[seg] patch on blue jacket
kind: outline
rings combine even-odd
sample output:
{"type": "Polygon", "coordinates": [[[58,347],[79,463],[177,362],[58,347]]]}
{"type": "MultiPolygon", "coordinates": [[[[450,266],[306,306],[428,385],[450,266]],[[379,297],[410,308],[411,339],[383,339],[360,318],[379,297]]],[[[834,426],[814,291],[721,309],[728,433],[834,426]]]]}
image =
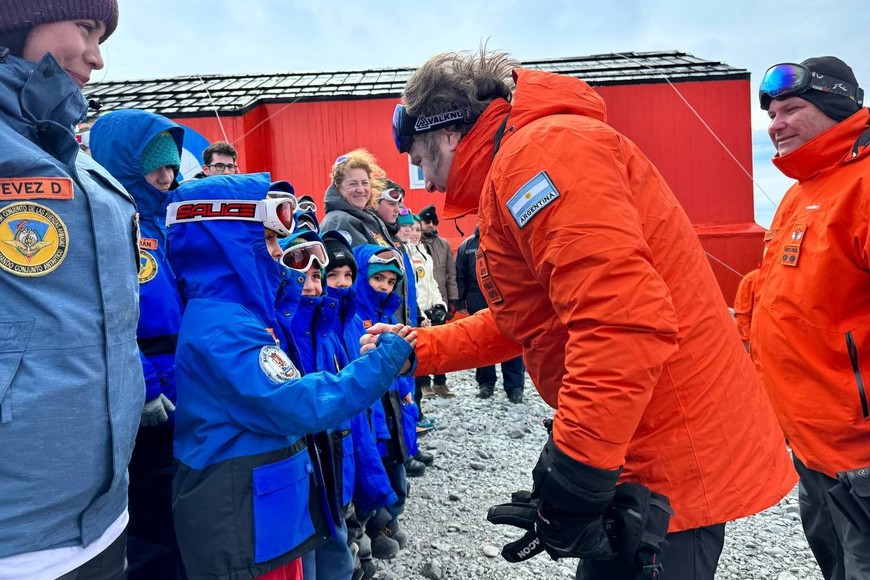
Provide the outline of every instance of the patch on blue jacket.
{"type": "Polygon", "coordinates": [[[545,171],[541,171],[519,189],[507,202],[507,208],[519,227],[523,228],[536,214],[559,197],[559,193],[545,171]]]}
{"type": "Polygon", "coordinates": [[[301,378],[301,375],[287,355],[278,347],[269,345],[261,348],[259,357],[260,367],[264,374],[272,381],[279,384],[295,379],[301,378]]]}

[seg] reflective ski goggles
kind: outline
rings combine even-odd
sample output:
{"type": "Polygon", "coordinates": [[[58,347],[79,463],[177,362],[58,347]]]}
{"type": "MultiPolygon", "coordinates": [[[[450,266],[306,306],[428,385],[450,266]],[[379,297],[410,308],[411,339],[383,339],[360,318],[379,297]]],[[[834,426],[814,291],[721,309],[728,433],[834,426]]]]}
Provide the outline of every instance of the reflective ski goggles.
{"type": "Polygon", "coordinates": [[[294,214],[295,204],[295,197],[292,202],[286,198],[273,198],[260,201],[236,200],[194,200],[182,202],[175,202],[168,205],[166,223],[167,227],[180,223],[186,223],[216,220],[235,220],[259,222],[265,227],[275,232],[280,237],[285,237],[291,234],[295,228],[294,214]]]}
{"type": "Polygon", "coordinates": [[[326,267],[329,263],[324,244],[320,241],[306,241],[301,243],[291,246],[285,250],[281,258],[281,262],[287,267],[297,271],[306,272],[316,261],[321,269],[326,267]]]}
{"type": "Polygon", "coordinates": [[[317,207],[315,202],[307,200],[303,200],[298,202],[298,210],[303,211],[316,212],[317,207]]]}
{"type": "Polygon", "coordinates": [[[316,233],[319,232],[319,224],[315,214],[313,212],[303,211],[298,211],[295,213],[297,230],[300,231],[305,228],[316,233]]]}
{"type": "Polygon", "coordinates": [[[418,134],[433,131],[445,127],[460,124],[469,124],[474,121],[470,118],[470,109],[456,109],[432,115],[416,117],[408,113],[404,105],[399,104],[395,107],[392,123],[392,127],[394,143],[400,153],[407,153],[412,145],[414,137],[418,134]]]}
{"type": "Polygon", "coordinates": [[[384,264],[382,265],[392,264],[396,265],[404,273],[404,265],[401,256],[394,250],[385,249],[384,251],[372,255],[368,260],[369,264],[384,264]],[[380,254],[386,253],[389,252],[389,257],[382,257],[380,254]]]}
{"type": "Polygon", "coordinates": [[[862,107],[864,90],[850,83],[834,77],[818,74],[809,70],[804,64],[782,63],[770,67],[763,76],[759,89],[759,99],[762,108],[767,110],[772,99],[788,97],[802,94],[808,90],[816,90],[846,97],[852,100],[860,107],[862,107]]]}
{"type": "Polygon", "coordinates": [[[400,189],[395,188],[392,188],[381,191],[377,199],[378,200],[383,200],[397,202],[397,203],[402,201],[404,196],[404,191],[400,189]]]}

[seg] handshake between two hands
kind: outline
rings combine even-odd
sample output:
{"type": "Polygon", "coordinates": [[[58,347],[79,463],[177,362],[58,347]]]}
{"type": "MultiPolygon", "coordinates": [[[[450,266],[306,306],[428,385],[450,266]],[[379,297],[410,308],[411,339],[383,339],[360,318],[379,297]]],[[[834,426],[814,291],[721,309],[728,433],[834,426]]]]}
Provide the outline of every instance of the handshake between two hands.
{"type": "MultiPolygon", "coordinates": [[[[414,349],[417,343],[417,332],[412,327],[401,324],[392,325],[384,323],[378,323],[367,329],[366,333],[360,339],[360,343],[361,347],[360,354],[363,355],[377,346],[377,342],[381,334],[390,333],[397,334],[402,338],[414,349]]],[[[405,374],[412,365],[410,358],[403,366],[400,372],[405,374]]]]}

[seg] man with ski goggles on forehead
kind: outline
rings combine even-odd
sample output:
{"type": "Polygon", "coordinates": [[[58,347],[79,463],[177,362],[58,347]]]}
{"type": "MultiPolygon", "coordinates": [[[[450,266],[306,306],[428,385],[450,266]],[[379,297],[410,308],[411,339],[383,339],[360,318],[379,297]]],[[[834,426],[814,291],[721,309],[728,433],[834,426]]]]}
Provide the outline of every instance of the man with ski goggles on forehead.
{"type": "Polygon", "coordinates": [[[801,523],[825,579],[870,578],[870,413],[867,385],[870,356],[870,301],[866,300],[870,279],[870,114],[863,106],[863,93],[851,68],[839,58],[824,56],[793,64],[779,64],[769,68],[760,84],[760,106],[770,115],[769,135],[777,151],[772,164],[797,182],[786,192],[765,238],[766,249],[759,277],[750,337],[752,351],[794,455],[794,463],[800,476],[801,523]]]}
{"type": "Polygon", "coordinates": [[[476,212],[481,227],[476,270],[489,308],[449,325],[419,329],[417,375],[491,365],[522,354],[535,387],[555,410],[549,438],[532,473],[533,490],[512,494],[512,502],[491,508],[488,520],[523,528],[525,535],[504,547],[501,555],[515,563],[545,551],[554,558],[581,558],[576,578],[584,580],[635,580],[643,574],[663,580],[713,578],[724,541],[725,522],[771,507],[792,489],[796,479],[772,408],[743,347],[693,227],[670,188],[639,147],[606,123],[606,102],[588,84],[574,77],[521,68],[508,54],[483,49],[480,53],[452,52],[435,55],[409,78],[393,118],[394,145],[423,171],[427,191],[445,191],[443,217],[450,219],[476,212]]]}

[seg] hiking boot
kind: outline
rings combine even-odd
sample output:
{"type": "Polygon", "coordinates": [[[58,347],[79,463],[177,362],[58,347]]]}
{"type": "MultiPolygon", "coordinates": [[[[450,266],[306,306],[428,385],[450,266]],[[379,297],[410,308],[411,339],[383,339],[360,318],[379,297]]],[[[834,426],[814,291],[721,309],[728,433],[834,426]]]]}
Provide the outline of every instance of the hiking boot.
{"type": "Polygon", "coordinates": [[[407,546],[409,537],[407,533],[399,528],[398,520],[393,520],[383,531],[386,536],[393,538],[398,544],[400,549],[403,549],[407,546]]]}
{"type": "Polygon", "coordinates": [[[387,560],[395,558],[399,550],[399,545],[396,540],[386,535],[381,531],[376,534],[374,538],[371,539],[371,551],[374,558],[387,560]]]}
{"type": "Polygon", "coordinates": [[[417,422],[417,425],[427,430],[435,428],[435,421],[428,417],[426,417],[417,422]]]}
{"type": "Polygon", "coordinates": [[[412,458],[422,463],[427,467],[433,464],[435,458],[434,454],[426,452],[421,450],[412,458]]]}
{"type": "Polygon", "coordinates": [[[421,386],[421,398],[432,398],[436,396],[436,393],[431,385],[421,386]]]}
{"type": "Polygon", "coordinates": [[[406,475],[409,477],[421,477],[425,472],[426,468],[425,464],[413,458],[412,458],[405,462],[406,475]]]}
{"type": "Polygon", "coordinates": [[[455,397],[455,393],[452,392],[446,384],[435,384],[432,388],[435,394],[439,396],[446,397],[455,397]]]}
{"type": "Polygon", "coordinates": [[[484,384],[479,385],[479,390],[476,396],[481,399],[487,399],[491,397],[494,393],[494,385],[484,384]]]}
{"type": "Polygon", "coordinates": [[[514,404],[519,404],[523,402],[523,392],[520,390],[514,390],[507,393],[508,400],[514,404]]]}
{"type": "Polygon", "coordinates": [[[362,578],[366,580],[372,579],[377,574],[378,570],[377,566],[372,560],[368,560],[361,563],[361,569],[363,572],[362,578]]]}
{"type": "Polygon", "coordinates": [[[423,435],[425,435],[430,430],[427,428],[422,426],[418,423],[415,428],[415,431],[418,436],[423,435]]]}

